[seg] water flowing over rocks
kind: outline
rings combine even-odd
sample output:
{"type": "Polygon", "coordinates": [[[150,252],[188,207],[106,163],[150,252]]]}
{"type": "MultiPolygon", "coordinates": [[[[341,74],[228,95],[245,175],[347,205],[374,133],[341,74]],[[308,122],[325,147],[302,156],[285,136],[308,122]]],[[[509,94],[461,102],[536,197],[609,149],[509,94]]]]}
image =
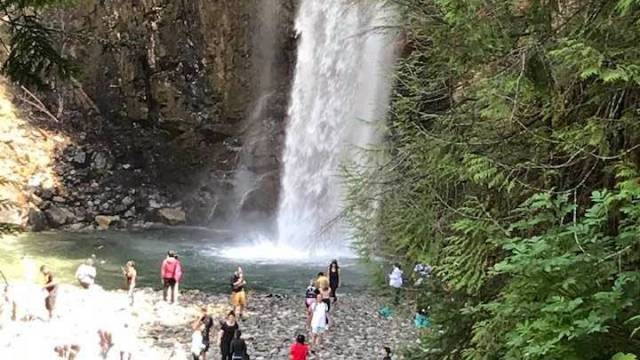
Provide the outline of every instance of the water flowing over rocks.
{"type": "MultiPolygon", "coordinates": [[[[126,343],[132,350],[134,359],[189,359],[188,354],[192,330],[190,324],[199,313],[199,306],[208,305],[217,324],[230,309],[228,296],[208,294],[194,290],[182,294],[177,305],[171,305],[161,301],[161,293],[148,289],[138,289],[135,296],[135,307],[128,308],[126,292],[120,291],[84,290],[74,286],[62,285],[58,297],[57,317],[50,322],[39,319],[28,321],[10,321],[5,310],[0,321],[0,352],[8,358],[22,359],[26,358],[53,359],[53,349],[55,345],[76,344],[81,346],[79,359],[97,359],[99,351],[97,329],[107,329],[114,333],[114,350],[126,343]],[[132,336],[131,341],[119,340],[129,332],[132,336]],[[131,330],[124,329],[124,322],[130,326],[131,330]]],[[[380,305],[379,300],[368,294],[353,295],[343,295],[331,311],[333,324],[326,335],[324,344],[311,359],[378,359],[382,345],[398,351],[403,345],[416,340],[416,336],[411,319],[403,314],[389,319],[381,319],[376,312],[380,305]]],[[[297,333],[307,334],[305,327],[304,299],[300,296],[293,297],[256,293],[249,293],[249,308],[246,319],[239,323],[253,360],[287,359],[289,348],[297,333]]],[[[35,287],[28,302],[20,304],[34,311],[37,316],[44,317],[43,296],[35,287]]],[[[212,343],[209,358],[217,359],[219,355],[215,340],[217,329],[212,331],[212,343]]],[[[24,294],[26,288],[18,286],[14,291],[24,294]]],[[[118,358],[116,351],[112,351],[108,359],[118,358]]],[[[403,359],[397,354],[394,359],[403,359]]]]}

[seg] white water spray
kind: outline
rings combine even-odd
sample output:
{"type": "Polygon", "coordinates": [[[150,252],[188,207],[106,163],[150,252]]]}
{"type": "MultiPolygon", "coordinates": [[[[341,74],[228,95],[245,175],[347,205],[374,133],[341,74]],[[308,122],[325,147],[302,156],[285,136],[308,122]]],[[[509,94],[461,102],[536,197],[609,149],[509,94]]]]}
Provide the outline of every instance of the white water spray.
{"type": "Polygon", "coordinates": [[[335,1],[302,0],[295,24],[299,38],[297,61],[288,117],[278,219],[278,246],[316,253],[328,249],[344,251],[347,247],[348,230],[338,221],[341,211],[342,192],[339,166],[346,161],[357,161],[357,148],[371,145],[379,141],[376,122],[383,119],[387,108],[391,82],[390,75],[395,58],[393,47],[395,36],[387,31],[380,31],[379,27],[389,24],[389,11],[373,1],[335,1]]]}

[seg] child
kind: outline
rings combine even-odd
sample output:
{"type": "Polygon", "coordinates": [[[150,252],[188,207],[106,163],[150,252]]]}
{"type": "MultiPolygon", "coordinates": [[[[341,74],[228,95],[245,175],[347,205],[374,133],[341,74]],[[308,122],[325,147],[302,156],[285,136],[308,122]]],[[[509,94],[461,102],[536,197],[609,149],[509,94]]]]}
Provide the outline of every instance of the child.
{"type": "Polygon", "coordinates": [[[296,342],[291,346],[289,360],[306,360],[309,352],[309,345],[305,344],[305,340],[306,340],[304,335],[301,334],[296,337],[296,342]]]}
{"type": "Polygon", "coordinates": [[[196,328],[192,334],[191,349],[193,360],[199,360],[201,354],[205,347],[203,342],[203,338],[202,333],[205,327],[204,323],[200,323],[196,328]]]}
{"type": "Polygon", "coordinates": [[[312,313],[311,327],[313,339],[312,342],[312,346],[317,346],[321,344],[322,338],[322,334],[325,332],[327,324],[327,313],[328,309],[326,303],[323,302],[322,294],[318,294],[316,298],[316,302],[309,308],[312,313]]]}
{"type": "Polygon", "coordinates": [[[391,355],[392,353],[390,347],[386,346],[384,346],[383,349],[385,353],[385,357],[384,355],[383,360],[391,360],[391,355]]]}

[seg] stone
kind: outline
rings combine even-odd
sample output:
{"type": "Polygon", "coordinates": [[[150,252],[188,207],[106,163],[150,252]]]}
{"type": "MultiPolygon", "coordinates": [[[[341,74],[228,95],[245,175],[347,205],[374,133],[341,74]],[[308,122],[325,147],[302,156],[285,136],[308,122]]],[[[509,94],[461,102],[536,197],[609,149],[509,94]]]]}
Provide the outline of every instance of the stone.
{"type": "Polygon", "coordinates": [[[46,217],[50,226],[54,227],[58,227],[74,221],[76,216],[69,210],[65,208],[53,205],[48,208],[45,212],[46,217]]]}
{"type": "Polygon", "coordinates": [[[73,156],[73,160],[76,164],[83,165],[87,162],[86,161],[87,157],[85,152],[81,150],[77,150],[73,156]]]}
{"type": "Polygon", "coordinates": [[[17,207],[11,206],[5,206],[5,204],[0,204],[0,224],[5,224],[15,226],[22,226],[21,210],[17,207]]]}
{"type": "Polygon", "coordinates": [[[157,213],[160,221],[166,224],[173,225],[184,223],[186,220],[186,215],[185,211],[180,208],[160,208],[157,213]]]}
{"type": "Polygon", "coordinates": [[[65,199],[63,197],[59,196],[55,196],[51,199],[55,202],[58,203],[64,203],[65,201],[65,199]]]}
{"type": "Polygon", "coordinates": [[[37,232],[46,229],[47,225],[47,218],[45,214],[40,210],[36,208],[30,208],[28,214],[28,219],[27,223],[31,230],[32,231],[37,232]]]}
{"type": "Polygon", "coordinates": [[[156,209],[162,207],[162,205],[154,199],[150,199],[149,202],[149,208],[154,209],[156,209]]]}
{"type": "Polygon", "coordinates": [[[108,164],[107,162],[107,158],[105,154],[101,152],[95,152],[93,156],[92,168],[99,170],[103,170],[106,169],[108,164]]]}
{"type": "Polygon", "coordinates": [[[101,230],[106,230],[113,224],[120,221],[120,217],[118,216],[102,215],[96,215],[94,219],[95,221],[98,225],[98,229],[101,230]]]}
{"type": "Polygon", "coordinates": [[[136,211],[135,207],[132,207],[123,214],[124,217],[127,218],[131,218],[135,217],[136,213],[136,211]]]}
{"type": "Polygon", "coordinates": [[[135,203],[135,201],[131,196],[127,196],[123,198],[121,202],[127,208],[135,203]]]}

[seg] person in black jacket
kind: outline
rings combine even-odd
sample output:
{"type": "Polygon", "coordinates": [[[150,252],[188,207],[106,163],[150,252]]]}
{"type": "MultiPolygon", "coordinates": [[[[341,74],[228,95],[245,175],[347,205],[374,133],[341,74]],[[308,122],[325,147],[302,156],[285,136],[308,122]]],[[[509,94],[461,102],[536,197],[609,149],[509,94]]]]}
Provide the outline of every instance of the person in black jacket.
{"type": "Polygon", "coordinates": [[[241,338],[242,334],[240,330],[236,330],[234,337],[230,345],[230,348],[232,356],[232,360],[248,360],[247,347],[245,340],[241,338]]]}

